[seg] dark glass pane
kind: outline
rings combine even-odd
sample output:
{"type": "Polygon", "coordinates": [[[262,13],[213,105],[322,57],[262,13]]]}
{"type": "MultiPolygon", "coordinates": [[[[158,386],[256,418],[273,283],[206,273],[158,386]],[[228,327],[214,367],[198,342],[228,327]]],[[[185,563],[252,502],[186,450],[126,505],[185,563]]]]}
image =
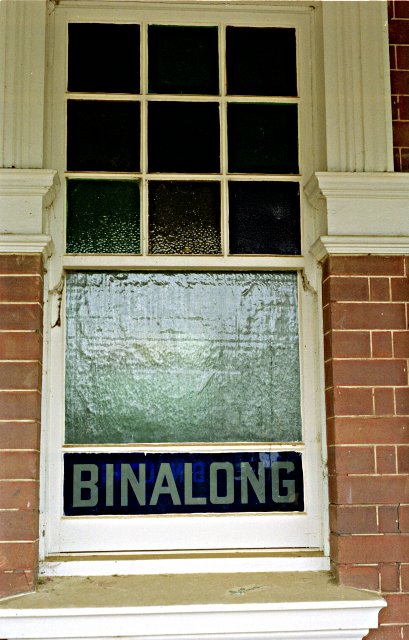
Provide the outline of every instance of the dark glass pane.
{"type": "Polygon", "coordinates": [[[68,67],[68,90],[78,92],[139,93],[140,59],[140,34],[139,25],[97,24],[86,23],[82,24],[69,24],[68,67]]]}
{"type": "Polygon", "coordinates": [[[229,213],[230,247],[230,254],[300,254],[301,250],[300,241],[300,218],[299,185],[295,183],[273,182],[229,182],[229,213]]]}
{"type": "Polygon", "coordinates": [[[213,182],[150,182],[149,189],[149,252],[155,254],[219,254],[221,250],[220,211],[220,184],[213,182]]]}
{"type": "Polygon", "coordinates": [[[257,28],[227,27],[226,38],[227,92],[231,95],[290,96],[297,96],[296,59],[296,49],[295,30],[288,28],[257,28]]]}
{"type": "Polygon", "coordinates": [[[67,253],[140,253],[140,208],[139,183],[135,181],[95,180],[67,180],[67,253]]]}
{"type": "Polygon", "coordinates": [[[228,104],[228,135],[229,171],[239,173],[298,174],[298,138],[297,105],[289,104],[241,104],[228,104]]]}
{"type": "Polygon", "coordinates": [[[67,165],[68,170],[79,171],[117,171],[122,172],[139,171],[140,163],[140,103],[129,102],[68,100],[67,165]]]}
{"type": "Polygon", "coordinates": [[[297,273],[172,273],[100,272],[68,272],[66,280],[67,327],[66,332],[66,410],[65,435],[67,443],[208,442],[296,441],[301,439],[300,388],[297,287],[297,273]]]}
{"type": "Polygon", "coordinates": [[[219,95],[218,49],[218,27],[166,26],[152,25],[148,30],[149,70],[149,93],[167,94],[198,94],[219,95]]]}
{"type": "Polygon", "coordinates": [[[153,102],[148,105],[148,163],[150,172],[218,173],[220,169],[219,114],[219,105],[212,103],[185,103],[169,102],[161,103],[153,102]]]}

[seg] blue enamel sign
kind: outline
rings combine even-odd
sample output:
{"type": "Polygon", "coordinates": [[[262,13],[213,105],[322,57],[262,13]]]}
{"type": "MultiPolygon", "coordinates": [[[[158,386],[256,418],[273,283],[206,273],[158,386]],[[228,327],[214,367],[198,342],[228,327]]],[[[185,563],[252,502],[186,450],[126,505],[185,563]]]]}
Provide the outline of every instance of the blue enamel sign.
{"type": "Polygon", "coordinates": [[[196,453],[65,453],[64,458],[64,514],[68,516],[101,515],[131,515],[154,514],[258,512],[299,512],[304,510],[302,460],[301,453],[290,451],[270,452],[196,453]]]}

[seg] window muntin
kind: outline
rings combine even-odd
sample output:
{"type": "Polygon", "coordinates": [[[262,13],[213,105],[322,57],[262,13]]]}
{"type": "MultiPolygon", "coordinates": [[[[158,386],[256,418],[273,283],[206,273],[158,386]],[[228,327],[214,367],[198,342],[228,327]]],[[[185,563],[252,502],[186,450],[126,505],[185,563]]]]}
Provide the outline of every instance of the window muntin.
{"type": "MultiPolygon", "coordinates": [[[[171,518],[149,520],[142,518],[139,526],[134,519],[103,519],[104,536],[100,536],[89,518],[60,520],[62,488],[50,482],[48,501],[50,513],[56,526],[48,532],[47,549],[56,551],[133,548],[136,534],[139,549],[163,549],[170,546],[182,549],[233,547],[320,546],[321,513],[319,496],[322,488],[316,470],[320,465],[320,447],[315,430],[319,422],[319,408],[313,397],[320,382],[314,359],[318,348],[315,332],[310,330],[317,321],[317,314],[307,281],[304,289],[299,275],[300,318],[301,392],[303,423],[303,441],[293,447],[304,454],[306,515],[263,515],[255,527],[254,516],[248,515],[198,518],[191,516],[188,521],[171,518]]],[[[229,251],[227,208],[225,204],[228,199],[227,182],[267,182],[292,183],[297,187],[306,181],[314,164],[315,151],[312,145],[309,65],[304,62],[309,59],[309,10],[295,11],[289,5],[288,12],[264,10],[233,13],[230,9],[203,14],[190,9],[171,13],[177,24],[213,26],[217,23],[223,29],[233,24],[242,27],[250,25],[260,27],[289,25],[296,28],[299,71],[298,79],[300,98],[286,98],[285,104],[303,104],[298,116],[300,142],[300,160],[304,175],[265,175],[252,174],[249,180],[238,174],[227,174],[227,139],[221,126],[221,154],[223,158],[221,176],[199,174],[181,175],[118,174],[102,172],[98,175],[78,172],[66,172],[67,178],[119,179],[149,181],[215,181],[221,183],[221,203],[222,255],[198,255],[148,254],[148,189],[142,190],[141,206],[142,254],[65,254],[62,215],[54,220],[56,251],[52,265],[53,279],[57,284],[60,266],[70,270],[104,268],[193,270],[198,269],[266,270],[294,269],[303,270],[308,262],[302,256],[247,254],[235,255],[229,251]]],[[[169,22],[169,10],[156,12],[122,10],[98,12],[90,8],[73,16],[70,9],[56,12],[56,40],[60,43],[67,43],[67,22],[73,19],[87,22],[117,20],[134,23],[163,25],[169,22]]],[[[53,424],[63,425],[63,379],[60,374],[57,356],[57,368],[53,365],[53,386],[49,406],[53,424]]],[[[55,153],[51,162],[64,173],[64,141],[58,124],[64,119],[64,111],[55,102],[53,137],[55,153]]],[[[65,90],[62,72],[66,63],[59,46],[52,85],[57,92],[65,90]]],[[[63,353],[64,338],[58,324],[52,334],[53,352],[63,353]]],[[[58,451],[62,443],[62,430],[50,430],[48,440],[52,451],[58,451]]],[[[303,201],[301,211],[301,253],[309,232],[306,226],[305,205],[303,201]]],[[[142,77],[141,122],[145,116],[143,103],[146,95],[147,77],[142,77]]],[[[258,450],[258,446],[230,443],[229,448],[235,450],[258,450]]],[[[257,97],[229,97],[230,102],[258,102],[257,97]]],[[[83,93],[80,99],[108,99],[109,95],[83,93]]],[[[220,445],[194,445],[192,449],[220,451],[220,445]]],[[[142,127],[141,156],[145,158],[147,146],[142,127]]],[[[142,59],[146,54],[146,43],[141,35],[142,59]]],[[[84,450],[83,446],[70,445],[69,450],[84,450]]],[[[66,99],[79,99],[79,94],[70,93],[66,99]]],[[[62,463],[54,455],[53,464],[60,468],[62,463]]],[[[190,450],[192,445],[180,445],[177,449],[190,450]]],[[[280,451],[284,446],[276,442],[274,450],[280,451]]],[[[87,446],[85,450],[102,450],[98,447],[87,446]]],[[[283,104],[282,97],[269,100],[283,104]]],[[[116,95],[113,100],[128,100],[124,97],[116,95]]],[[[150,445],[150,451],[158,450],[156,445],[150,445]]],[[[64,302],[61,327],[64,327],[64,302]]],[[[55,206],[62,206],[58,198],[55,206]]],[[[152,95],[149,100],[160,99],[152,95]]]]}

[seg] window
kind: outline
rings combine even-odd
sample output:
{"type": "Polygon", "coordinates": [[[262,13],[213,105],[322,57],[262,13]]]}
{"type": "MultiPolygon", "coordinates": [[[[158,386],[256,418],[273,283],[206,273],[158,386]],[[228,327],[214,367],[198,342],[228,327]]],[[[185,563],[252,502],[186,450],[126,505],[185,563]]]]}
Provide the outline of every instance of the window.
{"type": "Polygon", "coordinates": [[[305,150],[312,147],[310,70],[303,60],[309,49],[308,13],[259,12],[144,11],[131,5],[126,9],[56,13],[54,56],[52,162],[60,168],[66,192],[57,204],[52,228],[56,249],[51,268],[51,279],[63,272],[65,288],[58,320],[50,331],[50,391],[48,404],[50,477],[57,472],[60,482],[47,484],[46,553],[133,550],[318,547],[322,546],[318,379],[317,364],[316,300],[305,278],[308,230],[301,189],[313,165],[305,150]]]}

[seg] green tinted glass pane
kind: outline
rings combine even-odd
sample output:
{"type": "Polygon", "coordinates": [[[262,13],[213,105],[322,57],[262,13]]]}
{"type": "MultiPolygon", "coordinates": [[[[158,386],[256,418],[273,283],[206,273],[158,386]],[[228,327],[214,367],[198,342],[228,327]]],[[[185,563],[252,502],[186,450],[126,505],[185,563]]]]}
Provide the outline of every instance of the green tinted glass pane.
{"type": "Polygon", "coordinates": [[[248,104],[238,103],[228,105],[228,167],[230,172],[239,173],[298,174],[298,138],[297,105],[293,104],[248,104]]]}
{"type": "Polygon", "coordinates": [[[140,206],[139,185],[138,181],[118,180],[73,180],[67,180],[67,218],[66,249],[68,253],[140,253],[140,206]]]}
{"type": "Polygon", "coordinates": [[[151,181],[149,187],[149,252],[161,254],[217,254],[221,251],[220,183],[210,182],[157,182],[151,181]]]}
{"type": "Polygon", "coordinates": [[[67,274],[66,442],[72,443],[192,442],[233,441],[295,441],[301,438],[298,324],[297,301],[297,275],[292,273],[164,273],[85,272],[67,274]]]}

